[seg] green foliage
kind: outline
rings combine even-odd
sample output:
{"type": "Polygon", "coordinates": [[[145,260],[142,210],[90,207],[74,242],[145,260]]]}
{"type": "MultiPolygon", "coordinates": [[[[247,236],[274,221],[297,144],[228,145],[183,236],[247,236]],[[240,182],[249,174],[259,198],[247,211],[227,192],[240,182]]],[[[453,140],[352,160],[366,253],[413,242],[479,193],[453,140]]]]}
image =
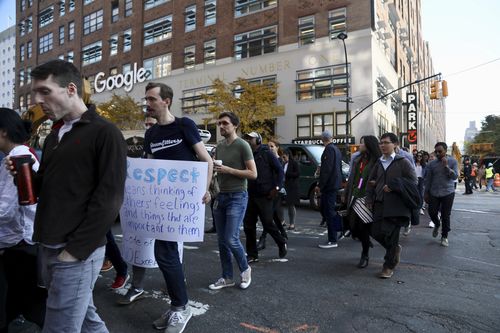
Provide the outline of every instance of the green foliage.
{"type": "Polygon", "coordinates": [[[272,119],[284,114],[283,107],[276,105],[278,83],[260,84],[250,83],[246,80],[242,78],[238,78],[235,82],[226,84],[219,79],[214,80],[212,86],[213,90],[213,94],[201,96],[206,99],[210,105],[209,110],[216,119],[221,112],[228,111],[232,112],[239,116],[240,120],[240,129],[241,133],[247,133],[253,131],[260,133],[264,138],[272,136],[272,119]]]}
{"type": "Polygon", "coordinates": [[[494,154],[498,156],[500,153],[500,116],[496,115],[488,115],[482,122],[481,131],[477,134],[472,143],[476,144],[479,143],[493,143],[494,154]]]}
{"type": "Polygon", "coordinates": [[[120,130],[129,130],[142,129],[144,119],[144,115],[142,111],[142,106],[133,99],[129,95],[121,96],[114,94],[109,101],[98,105],[98,110],[97,111],[100,115],[114,123],[120,130]]]}

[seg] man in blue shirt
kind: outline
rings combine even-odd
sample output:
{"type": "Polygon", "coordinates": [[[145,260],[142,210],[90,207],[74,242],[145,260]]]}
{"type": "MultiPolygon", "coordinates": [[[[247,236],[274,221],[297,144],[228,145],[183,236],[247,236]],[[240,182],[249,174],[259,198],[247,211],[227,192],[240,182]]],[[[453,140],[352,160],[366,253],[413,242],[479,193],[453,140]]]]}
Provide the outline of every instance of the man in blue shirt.
{"type": "Polygon", "coordinates": [[[437,237],[439,233],[439,229],[442,221],[441,240],[441,246],[447,247],[449,245],[448,238],[448,234],[450,230],[450,217],[455,194],[455,187],[454,183],[458,176],[458,162],[453,158],[446,155],[447,149],[447,144],[443,142],[439,142],[435,144],[435,151],[436,159],[430,162],[426,168],[424,200],[429,204],[429,214],[435,226],[432,233],[433,237],[437,237]],[[438,215],[439,211],[442,214],[440,219],[438,215]]]}

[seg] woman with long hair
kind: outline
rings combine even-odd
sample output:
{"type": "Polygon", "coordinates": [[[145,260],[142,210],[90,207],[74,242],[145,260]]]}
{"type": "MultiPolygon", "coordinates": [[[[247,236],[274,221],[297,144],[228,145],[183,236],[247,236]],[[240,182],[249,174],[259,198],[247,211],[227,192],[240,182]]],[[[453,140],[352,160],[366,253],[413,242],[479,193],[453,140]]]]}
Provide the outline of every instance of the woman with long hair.
{"type": "Polygon", "coordinates": [[[289,225],[288,230],[295,230],[296,205],[300,203],[299,181],[300,173],[299,166],[297,162],[292,158],[290,150],[285,150],[282,155],[284,163],[284,168],[285,178],[284,187],[286,191],[286,204],[288,212],[289,220],[289,225]]]}
{"type": "Polygon", "coordinates": [[[368,265],[369,259],[369,249],[372,245],[370,241],[370,236],[371,222],[373,222],[373,218],[370,211],[366,207],[365,202],[367,182],[368,176],[382,154],[379,145],[379,141],[375,136],[369,135],[362,138],[359,148],[359,154],[354,158],[350,172],[344,199],[348,208],[348,215],[352,236],[353,238],[357,238],[361,241],[362,247],[362,253],[357,268],[364,268],[368,265]]]}
{"type": "Polygon", "coordinates": [[[0,170],[0,284],[5,287],[0,288],[0,332],[7,332],[9,323],[21,314],[28,320],[37,324],[42,328],[45,314],[46,290],[38,287],[37,271],[37,247],[32,241],[34,218],[37,204],[29,205],[20,205],[18,201],[18,190],[10,173],[5,166],[5,159],[18,155],[31,155],[33,172],[38,170],[39,164],[36,157],[24,143],[29,139],[31,123],[22,120],[16,112],[7,108],[0,108],[0,149],[6,156],[2,161],[2,166],[0,170]]]}
{"type": "MultiPolygon", "coordinates": [[[[275,198],[273,206],[274,211],[273,216],[273,220],[276,226],[284,238],[288,239],[287,233],[284,228],[285,225],[283,208],[282,203],[284,192],[284,186],[275,198]]],[[[282,149],[280,147],[280,143],[275,139],[268,139],[268,146],[270,150],[278,159],[282,167],[284,165],[282,157],[283,153],[282,149]]],[[[264,230],[261,235],[258,242],[257,247],[258,250],[262,250],[265,249],[266,239],[268,233],[264,230]]]]}

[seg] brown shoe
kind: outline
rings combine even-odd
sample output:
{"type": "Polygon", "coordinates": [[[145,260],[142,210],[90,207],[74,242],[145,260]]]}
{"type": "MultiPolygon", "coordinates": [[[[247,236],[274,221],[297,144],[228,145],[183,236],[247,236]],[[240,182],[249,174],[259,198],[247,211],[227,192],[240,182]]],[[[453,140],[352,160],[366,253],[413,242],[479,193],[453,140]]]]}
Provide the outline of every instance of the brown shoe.
{"type": "Polygon", "coordinates": [[[113,270],[113,265],[110,260],[107,259],[105,260],[104,261],[100,271],[102,272],[106,272],[111,270],[112,268],[113,270]]]}
{"type": "Polygon", "coordinates": [[[393,270],[388,268],[386,268],[384,267],[381,273],[378,274],[379,278],[386,279],[391,278],[393,275],[393,270]]]}
{"type": "Polygon", "coordinates": [[[402,249],[402,247],[403,246],[399,245],[396,247],[395,254],[395,263],[397,266],[400,262],[400,257],[402,249]]]}

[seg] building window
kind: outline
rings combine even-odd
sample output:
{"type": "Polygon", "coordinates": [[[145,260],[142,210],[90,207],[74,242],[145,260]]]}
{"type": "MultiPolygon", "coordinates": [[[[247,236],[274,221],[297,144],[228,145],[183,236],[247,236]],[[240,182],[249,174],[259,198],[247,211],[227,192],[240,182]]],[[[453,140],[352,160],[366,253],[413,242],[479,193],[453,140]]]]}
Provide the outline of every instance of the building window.
{"type": "Polygon", "coordinates": [[[53,46],[53,34],[52,32],[42,36],[39,40],[39,54],[42,54],[52,50],[53,46]]]}
{"type": "Polygon", "coordinates": [[[25,74],[24,69],[21,69],[19,72],[19,87],[22,87],[24,85],[25,81],[25,74]]]}
{"type": "Polygon", "coordinates": [[[299,71],[297,73],[296,87],[297,99],[299,101],[327,98],[335,96],[344,96],[347,92],[347,78],[344,65],[335,65],[337,66],[325,67],[315,69],[299,71]]]}
{"type": "Polygon", "coordinates": [[[19,99],[19,108],[24,111],[25,104],[24,103],[24,96],[20,96],[19,99]]]}
{"type": "Polygon", "coordinates": [[[33,21],[32,16],[30,16],[26,19],[25,23],[27,28],[27,32],[29,33],[33,31],[33,21]]]}
{"type": "Polygon", "coordinates": [[[236,17],[252,13],[260,10],[267,9],[272,7],[276,7],[277,4],[277,0],[235,0],[235,15],[236,17]]]}
{"type": "Polygon", "coordinates": [[[113,23],[117,22],[119,19],[119,3],[118,1],[114,1],[111,6],[112,6],[111,21],[113,23]]]}
{"type": "Polygon", "coordinates": [[[64,60],[65,59],[64,54],[62,54],[58,56],[59,61],[60,60],[64,60]]]}
{"type": "Polygon", "coordinates": [[[185,14],[184,12],[185,18],[185,32],[189,32],[195,30],[196,28],[196,5],[192,5],[185,8],[185,14]]]}
{"type": "Polygon", "coordinates": [[[273,26],[237,35],[234,37],[235,47],[234,55],[237,60],[269,53],[274,53],[277,49],[277,27],[273,26]]]}
{"type": "Polygon", "coordinates": [[[116,35],[112,35],[109,40],[110,56],[113,56],[117,54],[118,50],[118,35],[114,34],[116,35]]]}
{"type": "Polygon", "coordinates": [[[305,115],[307,116],[297,116],[297,137],[311,137],[311,119],[309,115],[305,115]]]}
{"type": "Polygon", "coordinates": [[[194,45],[190,46],[189,46],[184,49],[184,68],[187,70],[193,69],[195,66],[195,56],[196,50],[194,45]]]}
{"type": "Polygon", "coordinates": [[[183,114],[208,114],[211,103],[206,99],[201,96],[204,95],[212,95],[214,91],[212,87],[204,87],[195,89],[183,91],[183,97],[181,98],[182,106],[182,110],[183,114]]]}
{"type": "Polygon", "coordinates": [[[28,0],[28,6],[30,9],[33,5],[33,0],[28,0]]]}
{"type": "Polygon", "coordinates": [[[216,56],[216,40],[214,39],[215,40],[211,40],[204,43],[204,64],[208,65],[215,64],[216,56]]]}
{"type": "Polygon", "coordinates": [[[75,23],[73,22],[69,22],[68,25],[68,39],[69,41],[74,40],[75,34],[75,23]]]}
{"type": "Polygon", "coordinates": [[[39,25],[40,28],[45,26],[53,22],[54,14],[54,6],[50,6],[44,9],[45,10],[40,11],[38,15],[39,25]]]}
{"type": "Polygon", "coordinates": [[[129,63],[125,64],[122,67],[122,74],[124,75],[129,72],[131,71],[131,64],[129,63]]]}
{"type": "Polygon", "coordinates": [[[144,9],[146,10],[157,6],[167,2],[168,0],[145,0],[144,3],[144,9]]]}
{"type": "Polygon", "coordinates": [[[73,63],[74,61],[74,51],[68,51],[67,56],[67,60],[68,62],[73,63]]]}
{"type": "Polygon", "coordinates": [[[300,46],[309,44],[313,44],[315,40],[315,17],[313,16],[309,16],[300,18],[299,19],[298,34],[299,44],[300,46]]]}
{"type": "Polygon", "coordinates": [[[65,5],[65,0],[61,0],[60,2],[59,0],[59,16],[61,17],[65,15],[66,8],[65,5]]]}
{"type": "Polygon", "coordinates": [[[32,57],[32,41],[28,41],[30,42],[27,42],[27,48],[26,46],[27,52],[27,57],[28,59],[32,57]]]}
{"type": "Polygon", "coordinates": [[[94,63],[100,62],[102,58],[102,43],[103,42],[100,41],[93,43],[83,47],[82,52],[82,66],[88,65],[94,63]]]}
{"type": "Polygon", "coordinates": [[[64,26],[60,26],[59,29],[59,45],[60,45],[64,44],[65,38],[65,34],[64,30],[65,28],[64,26]]]}
{"type": "Polygon", "coordinates": [[[88,15],[84,16],[83,26],[83,30],[84,34],[85,35],[89,34],[102,28],[103,24],[103,10],[101,9],[88,15]]]}
{"type": "Polygon", "coordinates": [[[147,80],[160,78],[171,75],[171,58],[172,60],[171,54],[166,54],[161,56],[144,60],[143,64],[143,68],[145,68],[147,72],[147,80]]]}
{"type": "MultiPolygon", "coordinates": [[[[29,84],[31,83],[31,67],[27,67],[26,70],[26,83],[29,84]]],[[[28,101],[28,105],[30,105],[29,100],[28,101]]]]}
{"type": "Polygon", "coordinates": [[[118,73],[118,68],[116,67],[114,67],[110,69],[110,71],[109,75],[112,76],[117,75],[118,73]]]}
{"type": "Polygon", "coordinates": [[[163,17],[145,24],[144,27],[144,46],[149,45],[172,37],[172,14],[167,16],[163,17]]]}
{"type": "Polygon", "coordinates": [[[26,8],[26,0],[21,0],[20,3],[20,10],[21,12],[25,10],[26,8]]]}
{"type": "Polygon", "coordinates": [[[125,0],[125,17],[128,17],[132,15],[133,11],[133,0],[125,0]]]}
{"type": "Polygon", "coordinates": [[[25,58],[25,46],[23,43],[21,46],[20,44],[19,55],[20,62],[23,62],[25,58]]]}
{"type": "Polygon", "coordinates": [[[206,26],[211,25],[216,23],[216,0],[205,0],[204,5],[204,17],[205,15],[204,24],[206,26]]]}
{"type": "Polygon", "coordinates": [[[85,5],[87,5],[93,2],[95,0],[84,0],[83,3],[85,5]]]}
{"type": "MultiPolygon", "coordinates": [[[[263,85],[268,87],[272,87],[272,85],[276,84],[276,77],[275,75],[273,76],[262,77],[247,79],[246,81],[251,85],[263,85]]],[[[239,86],[235,86],[235,88],[233,91],[233,95],[237,98],[239,98],[244,91],[242,87],[238,85],[239,86]]]]}
{"type": "Polygon", "coordinates": [[[69,0],[69,1],[68,5],[69,9],[70,12],[74,10],[75,8],[75,0],[69,0]]]}
{"type": "MultiPolygon", "coordinates": [[[[31,105],[31,95],[29,92],[26,96],[26,103],[27,107],[30,107],[31,105]]],[[[29,80],[29,75],[28,78],[29,80]]]]}
{"type": "Polygon", "coordinates": [[[123,32],[123,40],[124,38],[123,45],[123,52],[127,52],[131,50],[132,38],[132,31],[133,30],[129,29],[123,32]]]}
{"type": "Polygon", "coordinates": [[[329,12],[329,29],[330,39],[336,39],[339,33],[344,32],[346,32],[346,8],[342,8],[334,10],[333,10],[329,12]]]}
{"type": "Polygon", "coordinates": [[[346,120],[347,120],[345,112],[339,112],[335,113],[335,115],[336,119],[335,120],[336,128],[336,132],[335,130],[336,135],[345,135],[346,133],[346,120]]]}
{"type": "Polygon", "coordinates": [[[313,120],[312,127],[313,131],[312,135],[314,136],[312,137],[320,137],[322,132],[327,130],[331,132],[329,133],[334,133],[333,114],[329,113],[330,114],[316,114],[312,116],[313,120]]]}

